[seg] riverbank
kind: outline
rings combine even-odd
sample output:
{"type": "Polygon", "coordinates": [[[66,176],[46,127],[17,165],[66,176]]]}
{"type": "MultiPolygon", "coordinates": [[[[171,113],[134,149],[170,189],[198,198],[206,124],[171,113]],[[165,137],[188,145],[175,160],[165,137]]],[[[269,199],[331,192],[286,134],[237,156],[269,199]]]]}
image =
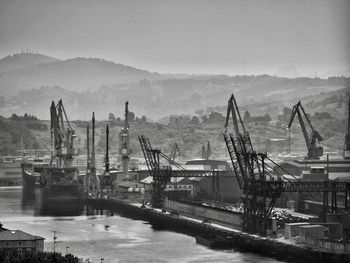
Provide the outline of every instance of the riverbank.
{"type": "Polygon", "coordinates": [[[116,199],[103,200],[93,199],[86,200],[87,204],[97,209],[110,210],[123,216],[135,219],[144,220],[150,223],[154,229],[166,229],[190,235],[196,237],[200,235],[217,236],[225,238],[229,244],[230,248],[243,252],[250,252],[282,260],[293,262],[316,262],[321,263],[332,262],[341,263],[350,262],[350,255],[330,252],[313,249],[309,247],[283,242],[279,240],[248,234],[233,228],[212,223],[208,224],[197,219],[181,215],[165,212],[159,209],[153,209],[149,207],[143,207],[138,203],[131,203],[116,199]]]}

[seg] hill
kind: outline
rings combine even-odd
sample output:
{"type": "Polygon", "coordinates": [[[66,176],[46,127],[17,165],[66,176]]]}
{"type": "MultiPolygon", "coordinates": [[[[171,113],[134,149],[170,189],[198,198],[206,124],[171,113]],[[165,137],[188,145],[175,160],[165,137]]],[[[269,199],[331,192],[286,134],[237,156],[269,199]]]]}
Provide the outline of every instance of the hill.
{"type": "Polygon", "coordinates": [[[105,119],[111,112],[118,116],[122,116],[123,104],[128,100],[133,111],[141,116],[145,115],[153,119],[158,119],[171,114],[192,114],[198,109],[209,109],[223,106],[232,92],[243,106],[248,106],[254,109],[256,105],[276,105],[291,104],[300,99],[319,96],[323,93],[331,92],[350,87],[350,78],[342,77],[332,77],[327,79],[313,78],[287,78],[264,75],[254,76],[198,75],[185,75],[159,74],[112,62],[101,59],[79,58],[60,60],[36,54],[18,54],[1,59],[0,65],[8,65],[8,69],[0,73],[0,85],[2,92],[0,99],[0,110],[2,115],[9,116],[13,113],[22,114],[29,112],[43,119],[49,119],[49,105],[51,100],[63,99],[69,106],[71,119],[86,119],[94,110],[99,119],[105,119]],[[22,66],[20,61],[26,61],[22,66]]]}
{"type": "Polygon", "coordinates": [[[2,95],[6,97],[15,95],[20,91],[28,90],[34,88],[59,86],[65,89],[73,91],[92,91],[104,86],[123,83],[134,83],[144,79],[154,80],[159,79],[160,75],[155,73],[151,73],[147,71],[100,59],[92,58],[76,58],[65,60],[49,59],[45,63],[42,55],[22,54],[16,54],[9,60],[13,63],[7,62],[9,59],[6,57],[2,59],[3,65],[0,74],[0,85],[2,88],[2,95]],[[20,68],[16,62],[22,60],[27,62],[20,68]],[[38,63],[42,58],[43,62],[38,63]]]}
{"type": "MultiPolygon", "coordinates": [[[[222,134],[226,111],[226,105],[202,109],[193,114],[178,116],[183,122],[171,123],[169,115],[161,122],[153,122],[141,117],[143,111],[136,112],[130,104],[130,110],[135,112],[136,118],[130,122],[130,138],[133,157],[142,157],[142,155],[137,136],[142,134],[149,137],[153,146],[161,148],[164,153],[170,153],[175,142],[179,145],[182,155],[179,160],[186,160],[192,158],[200,158],[202,145],[210,141],[213,160],[217,158],[224,159],[228,158],[222,134]]],[[[314,128],[319,131],[324,138],[325,153],[335,151],[342,152],[348,115],[348,102],[350,95],[350,89],[342,89],[331,92],[325,92],[316,96],[303,97],[302,103],[306,111],[310,116],[314,128]]],[[[291,113],[283,109],[288,108],[290,110],[297,101],[289,100],[285,102],[277,101],[273,103],[260,103],[241,106],[241,101],[237,100],[242,116],[246,110],[253,116],[263,116],[267,114],[272,117],[273,122],[263,121],[244,121],[251,136],[255,150],[277,154],[286,153],[289,147],[289,135],[285,129],[291,113]],[[274,121],[279,120],[279,125],[274,121]]],[[[31,133],[27,137],[33,139],[33,143],[28,143],[24,146],[50,149],[50,132],[42,127],[49,127],[49,121],[39,121],[43,125],[38,125],[37,121],[33,120],[34,124],[12,116],[10,119],[3,118],[0,127],[5,127],[2,123],[6,123],[6,129],[0,129],[0,139],[1,143],[0,152],[10,148],[14,150],[19,149],[21,133],[31,133]]],[[[110,124],[110,147],[111,155],[117,155],[119,142],[118,134],[123,124],[121,118],[111,121],[98,121],[96,127],[96,146],[99,153],[103,154],[105,140],[104,136],[106,124],[110,124]]],[[[296,119],[292,126],[291,135],[291,151],[305,153],[306,149],[302,133],[296,119]]],[[[87,121],[71,121],[71,125],[77,131],[77,145],[81,153],[85,152],[86,142],[86,131],[87,121]]],[[[69,119],[74,112],[70,103],[64,101],[69,119]]]]}
{"type": "Polygon", "coordinates": [[[14,71],[12,70],[17,70],[30,67],[33,67],[40,64],[59,61],[58,59],[43,55],[39,54],[27,53],[22,53],[20,54],[16,54],[7,56],[1,59],[0,60],[0,73],[14,71]]]}
{"type": "MultiPolygon", "coordinates": [[[[267,76],[189,76],[185,78],[177,79],[173,78],[156,80],[151,81],[144,79],[135,83],[121,84],[100,87],[96,90],[82,91],[77,91],[73,89],[66,89],[59,86],[46,86],[20,91],[17,95],[10,98],[0,98],[0,109],[3,115],[9,116],[13,113],[22,114],[29,112],[41,118],[48,119],[50,101],[62,98],[69,107],[71,119],[85,119],[95,110],[98,119],[105,119],[111,111],[117,116],[122,116],[124,102],[129,100],[131,109],[139,116],[145,115],[150,118],[156,119],[173,114],[193,114],[198,109],[211,109],[217,106],[224,107],[230,94],[234,93],[242,106],[246,105],[254,109],[254,105],[295,104],[294,102],[309,96],[317,98],[322,94],[350,87],[350,78],[340,78],[318,79],[304,78],[290,79],[267,76]]],[[[93,84],[92,80],[89,85],[93,84]]]]}

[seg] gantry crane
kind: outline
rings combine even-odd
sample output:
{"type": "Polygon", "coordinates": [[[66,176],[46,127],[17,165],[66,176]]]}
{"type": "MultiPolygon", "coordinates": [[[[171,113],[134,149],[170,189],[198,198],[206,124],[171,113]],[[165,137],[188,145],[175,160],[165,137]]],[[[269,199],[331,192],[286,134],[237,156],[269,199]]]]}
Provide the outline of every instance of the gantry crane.
{"type": "Polygon", "coordinates": [[[344,153],[344,159],[350,159],[350,99],[349,97],[348,114],[348,123],[347,132],[345,136],[344,153]]]}
{"type": "MultiPolygon", "coordinates": [[[[324,192],[324,205],[328,207],[328,192],[332,193],[332,211],[336,211],[337,205],[337,192],[345,192],[345,210],[348,206],[350,193],[350,183],[332,181],[318,182],[303,182],[294,176],[293,180],[288,179],[282,174],[277,173],[266,161],[268,161],[278,166],[274,161],[267,157],[266,153],[258,153],[254,151],[249,134],[244,125],[235,99],[233,93],[228,102],[227,112],[223,135],[232,163],[234,172],[240,187],[244,191],[241,197],[243,204],[243,230],[249,232],[265,235],[270,215],[275,202],[282,192],[324,192]],[[233,125],[233,133],[228,130],[229,120],[232,115],[233,125]]],[[[290,175],[287,171],[280,167],[285,173],[290,175]]]]}
{"type": "Polygon", "coordinates": [[[323,139],[319,132],[313,128],[313,127],[310,120],[305,111],[300,101],[293,107],[293,108],[290,120],[288,126],[289,130],[291,126],[296,114],[298,115],[299,122],[301,127],[308,151],[307,156],[308,159],[319,159],[323,154],[323,147],[320,143],[323,139]],[[308,124],[311,129],[311,134],[309,135],[305,124],[304,117],[308,124]]]}
{"type": "Polygon", "coordinates": [[[62,167],[72,167],[73,156],[78,154],[75,148],[75,141],[76,135],[75,131],[71,126],[68,119],[62,100],[59,100],[56,106],[53,100],[50,108],[51,122],[51,137],[53,148],[52,159],[57,157],[57,166],[62,167]],[[65,127],[65,123],[68,125],[65,127]]]}
{"type": "MultiPolygon", "coordinates": [[[[230,171],[210,170],[192,170],[188,171],[179,164],[174,161],[169,157],[163,153],[160,149],[153,149],[150,142],[149,138],[142,135],[138,137],[141,147],[148,168],[149,174],[153,177],[152,190],[152,206],[158,208],[162,207],[162,195],[166,186],[166,184],[170,181],[171,177],[213,177],[211,178],[216,179],[222,176],[232,176],[230,171]],[[162,159],[166,165],[162,165],[162,159]]],[[[218,196],[218,184],[216,184],[216,187],[213,187],[213,196],[216,197],[218,196]]]]}

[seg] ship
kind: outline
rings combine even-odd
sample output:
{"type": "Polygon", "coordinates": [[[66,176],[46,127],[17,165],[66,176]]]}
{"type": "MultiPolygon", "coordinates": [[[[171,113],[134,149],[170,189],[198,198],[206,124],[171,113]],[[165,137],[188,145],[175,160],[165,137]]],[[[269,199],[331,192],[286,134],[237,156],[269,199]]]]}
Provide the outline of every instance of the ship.
{"type": "Polygon", "coordinates": [[[41,176],[41,173],[46,170],[50,168],[50,166],[49,162],[46,162],[45,159],[41,158],[36,158],[31,161],[32,160],[25,160],[27,161],[21,163],[22,177],[22,191],[25,195],[30,196],[34,196],[36,186],[37,186],[41,176]]]}
{"type": "Polygon", "coordinates": [[[83,182],[79,175],[79,169],[73,164],[74,158],[77,154],[74,142],[76,135],[68,120],[68,119],[61,99],[56,106],[53,100],[50,108],[51,116],[51,155],[48,162],[42,161],[37,161],[29,163],[22,163],[23,192],[29,196],[34,195],[36,204],[40,207],[52,207],[58,204],[63,204],[79,202],[82,198],[83,194],[83,182]]]}
{"type": "Polygon", "coordinates": [[[39,179],[36,183],[35,188],[35,197],[38,203],[43,205],[48,204],[52,204],[72,202],[80,201],[82,198],[83,188],[83,184],[79,177],[79,170],[75,167],[63,168],[55,167],[51,167],[48,169],[44,169],[41,173],[39,179]]]}

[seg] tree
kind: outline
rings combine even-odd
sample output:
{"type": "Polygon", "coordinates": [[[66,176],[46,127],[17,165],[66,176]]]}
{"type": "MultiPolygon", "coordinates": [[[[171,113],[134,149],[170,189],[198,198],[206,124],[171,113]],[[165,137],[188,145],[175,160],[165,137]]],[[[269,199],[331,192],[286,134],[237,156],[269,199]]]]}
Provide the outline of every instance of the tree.
{"type": "Polygon", "coordinates": [[[209,115],[209,122],[214,123],[223,123],[225,119],[225,118],[222,114],[218,112],[212,111],[209,115]]]}
{"type": "Polygon", "coordinates": [[[195,114],[199,115],[199,116],[203,115],[204,111],[203,109],[197,109],[196,111],[195,109],[195,114]]]}
{"type": "Polygon", "coordinates": [[[245,111],[243,119],[244,122],[249,122],[249,121],[251,117],[250,113],[247,111],[245,111]]]}
{"type": "Polygon", "coordinates": [[[115,119],[115,115],[113,113],[109,113],[109,117],[108,120],[110,121],[114,121],[115,119]]]}
{"type": "Polygon", "coordinates": [[[20,119],[18,115],[14,114],[11,114],[13,115],[9,118],[12,120],[16,121],[20,119]]]}
{"type": "Polygon", "coordinates": [[[141,120],[143,122],[147,122],[147,119],[145,115],[142,115],[141,120]]]}
{"type": "Polygon", "coordinates": [[[135,113],[130,111],[128,115],[129,119],[129,121],[133,121],[135,118],[135,113]]]}
{"type": "Polygon", "coordinates": [[[266,122],[268,122],[272,120],[269,114],[265,114],[265,116],[264,117],[266,122]]]}
{"type": "Polygon", "coordinates": [[[283,109],[283,115],[286,116],[290,116],[292,113],[292,109],[285,107],[283,109]]]}
{"type": "Polygon", "coordinates": [[[191,120],[191,124],[195,125],[199,125],[200,123],[200,122],[197,116],[193,116],[191,120]]]}
{"type": "Polygon", "coordinates": [[[314,119],[320,120],[329,119],[327,120],[332,119],[332,117],[330,113],[326,112],[315,112],[314,117],[314,119]]]}

